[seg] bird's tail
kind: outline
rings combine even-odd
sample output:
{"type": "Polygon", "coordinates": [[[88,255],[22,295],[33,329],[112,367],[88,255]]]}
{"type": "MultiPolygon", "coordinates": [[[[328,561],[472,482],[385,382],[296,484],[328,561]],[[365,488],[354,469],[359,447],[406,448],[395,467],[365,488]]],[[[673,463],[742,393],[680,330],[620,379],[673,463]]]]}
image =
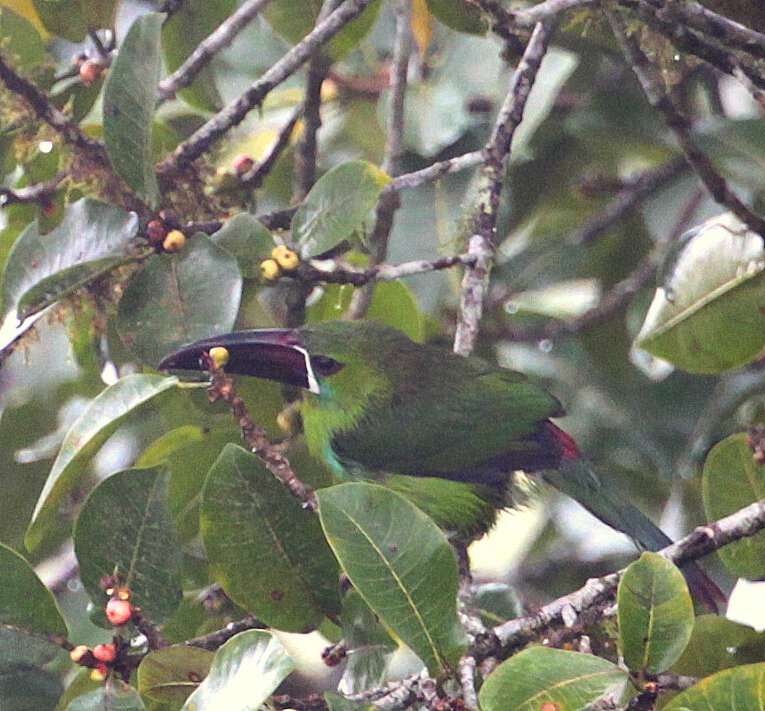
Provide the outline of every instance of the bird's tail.
{"type": "MultiPolygon", "coordinates": [[[[547,431],[557,442],[562,455],[557,471],[546,471],[543,478],[554,487],[575,500],[597,518],[608,525],[632,538],[638,548],[653,551],[659,550],[671,544],[672,540],[643,513],[624,498],[603,484],[588,462],[582,458],[572,438],[550,422],[547,431]]],[[[718,605],[726,605],[727,599],[719,588],[696,563],[691,562],[681,566],[693,595],[711,611],[718,612],[718,605]]]]}

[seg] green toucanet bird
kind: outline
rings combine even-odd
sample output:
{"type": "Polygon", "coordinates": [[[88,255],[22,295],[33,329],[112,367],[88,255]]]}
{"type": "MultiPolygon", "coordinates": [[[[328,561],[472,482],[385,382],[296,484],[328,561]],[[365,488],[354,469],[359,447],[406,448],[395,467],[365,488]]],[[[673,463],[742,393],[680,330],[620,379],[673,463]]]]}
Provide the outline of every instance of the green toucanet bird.
{"type": "MultiPolygon", "coordinates": [[[[558,400],[520,373],[501,368],[475,357],[462,357],[436,347],[415,343],[399,331],[378,323],[334,321],[293,329],[252,330],[221,335],[195,342],[166,357],[159,366],[165,370],[200,370],[204,353],[217,346],[229,350],[226,372],[271,379],[307,390],[300,407],[308,449],[340,478],[376,478],[403,494],[433,518],[439,526],[467,541],[492,527],[498,511],[511,504],[513,471],[539,472],[545,480],[580,503],[602,521],[631,537],[640,547],[657,551],[672,541],[635,507],[600,483],[572,438],[550,420],[565,414],[558,400]]],[[[725,597],[698,567],[684,568],[696,596],[713,609],[725,597]]]]}

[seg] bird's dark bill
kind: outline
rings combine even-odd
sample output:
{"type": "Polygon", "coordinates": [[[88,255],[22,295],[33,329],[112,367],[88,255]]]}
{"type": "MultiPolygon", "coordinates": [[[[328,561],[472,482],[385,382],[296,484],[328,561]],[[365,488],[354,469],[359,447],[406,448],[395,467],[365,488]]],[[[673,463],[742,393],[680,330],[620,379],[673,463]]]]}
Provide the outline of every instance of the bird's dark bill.
{"type": "Polygon", "coordinates": [[[319,386],[313,371],[308,353],[303,346],[296,331],[288,329],[269,329],[235,332],[201,340],[183,347],[163,359],[159,366],[161,370],[176,370],[199,371],[205,369],[202,359],[203,354],[216,347],[224,347],[229,353],[229,359],[225,366],[226,372],[274,380],[289,385],[298,386],[319,393],[319,386]]]}

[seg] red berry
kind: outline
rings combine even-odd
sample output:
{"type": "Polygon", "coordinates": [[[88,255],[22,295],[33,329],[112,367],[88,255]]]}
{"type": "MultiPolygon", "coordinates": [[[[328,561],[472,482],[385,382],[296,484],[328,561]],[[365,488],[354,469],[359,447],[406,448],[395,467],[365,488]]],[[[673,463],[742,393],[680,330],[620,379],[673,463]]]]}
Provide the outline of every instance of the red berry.
{"type": "Polygon", "coordinates": [[[243,175],[252,169],[255,163],[253,159],[248,155],[244,154],[240,154],[233,160],[233,168],[238,177],[243,175]]]}
{"type": "Polygon", "coordinates": [[[132,605],[129,601],[112,598],[107,604],[105,610],[106,616],[110,623],[116,626],[126,624],[132,617],[133,613],[133,609],[132,605]]]}
{"type": "Polygon", "coordinates": [[[117,646],[113,643],[108,643],[106,644],[100,644],[94,647],[92,652],[94,657],[100,662],[109,663],[114,662],[117,656],[117,646]]]}

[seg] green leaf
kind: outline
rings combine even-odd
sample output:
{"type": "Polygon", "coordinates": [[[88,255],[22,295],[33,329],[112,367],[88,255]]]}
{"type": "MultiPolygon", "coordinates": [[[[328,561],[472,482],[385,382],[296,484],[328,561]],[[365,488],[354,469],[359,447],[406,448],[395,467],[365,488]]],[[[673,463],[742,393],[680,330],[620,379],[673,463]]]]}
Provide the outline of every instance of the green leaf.
{"type": "Polygon", "coordinates": [[[336,485],[318,492],[320,517],[328,542],[355,588],[385,625],[392,629],[424,662],[432,674],[439,674],[455,665],[464,650],[464,634],[457,618],[456,605],[458,574],[454,554],[443,532],[422,512],[402,496],[384,487],[363,482],[336,485]]]}
{"type": "MultiPolygon", "coordinates": [[[[745,434],[740,433],[729,436],[710,451],[704,464],[702,486],[704,506],[708,521],[714,521],[729,515],[750,504],[765,498],[765,466],[755,462],[745,434]]],[[[765,532],[760,532],[755,535],[735,542],[718,550],[718,554],[731,575],[756,580],[765,578],[765,532]]]]}
{"type": "Polygon", "coordinates": [[[302,508],[300,504],[254,455],[234,444],[227,444],[209,472],[202,494],[200,527],[213,578],[235,602],[271,626],[288,631],[305,632],[317,626],[326,613],[339,613],[337,566],[322,536],[316,516],[302,508]]]}
{"type": "Polygon", "coordinates": [[[60,679],[55,675],[44,669],[19,665],[17,667],[0,672],[0,708],[9,711],[52,711],[56,708],[56,704],[63,691],[60,679]]]}
{"type": "Polygon", "coordinates": [[[381,0],[374,0],[362,12],[359,16],[344,27],[337,34],[328,44],[328,53],[334,62],[341,59],[358,45],[370,32],[378,18],[381,6],[381,0]]]}
{"type": "Polygon", "coordinates": [[[136,274],[128,285],[118,307],[116,326],[121,339],[134,354],[145,362],[155,365],[169,352],[182,345],[213,334],[226,332],[232,329],[238,312],[241,294],[242,278],[235,258],[221,248],[212,243],[206,235],[197,232],[179,253],[160,255],[152,258],[143,270],[136,274]]]}
{"type": "Polygon", "coordinates": [[[214,654],[208,650],[187,646],[174,646],[150,652],[142,661],[138,669],[137,682],[140,693],[153,701],[181,705],[191,693],[195,691],[202,681],[208,674],[213,661],[214,654]]]}
{"type": "Polygon", "coordinates": [[[15,242],[4,271],[2,299],[4,317],[16,319],[17,311],[28,310],[32,303],[40,304],[40,299],[54,300],[65,295],[104,269],[106,259],[124,258],[131,241],[137,232],[138,222],[136,214],[89,199],[82,199],[68,207],[60,224],[48,234],[41,234],[37,222],[30,224],[15,242]]]}
{"type": "Polygon", "coordinates": [[[385,679],[391,656],[398,647],[356,590],[350,590],[344,597],[341,615],[342,629],[342,637],[349,652],[344,672],[337,689],[345,694],[351,694],[380,686],[385,679]]]}
{"type": "Polygon", "coordinates": [[[292,44],[299,42],[314,26],[322,6],[322,0],[307,0],[297,3],[292,0],[273,0],[264,11],[264,15],[274,31],[292,44]]]}
{"type": "Polygon", "coordinates": [[[712,614],[696,617],[692,636],[682,656],[672,667],[672,671],[678,674],[699,677],[705,677],[728,668],[752,663],[765,661],[765,633],[756,631],[752,628],[712,614]]]}
{"type": "Polygon", "coordinates": [[[236,257],[242,275],[247,278],[258,278],[260,274],[260,264],[263,259],[270,258],[271,252],[275,245],[272,235],[255,216],[243,212],[235,215],[226,222],[223,227],[211,236],[212,241],[217,245],[236,257]]]}
{"type": "Polygon", "coordinates": [[[74,530],[74,545],[83,585],[95,604],[102,607],[108,599],[99,583],[104,576],[119,574],[122,583],[132,591],[132,599],[144,612],[153,623],[162,624],[173,614],[181,599],[180,550],[168,509],[168,475],[162,468],[130,469],[116,473],[98,485],[87,498],[78,516],[74,530]]]}
{"type": "Polygon", "coordinates": [[[628,667],[634,672],[656,674],[666,671],[681,655],[691,636],[694,623],[694,613],[693,604],[683,575],[672,563],[656,553],[644,552],[639,559],[628,566],[620,582],[617,597],[621,652],[628,667]]]}
{"type": "MultiPolygon", "coordinates": [[[[236,8],[236,0],[219,0],[215,3],[208,0],[185,0],[177,11],[172,14],[162,29],[162,48],[168,70],[173,73],[186,60],[205,38],[215,30],[236,8]]],[[[190,105],[208,111],[215,111],[221,108],[221,97],[215,85],[213,72],[209,66],[200,71],[191,85],[179,93],[180,97],[190,105]]]]}
{"type": "Polygon", "coordinates": [[[161,61],[159,46],[162,25],[165,15],[160,13],[146,13],[135,20],[120,47],[119,52],[111,67],[104,89],[103,112],[104,139],[109,157],[116,173],[141,197],[152,206],[156,206],[159,199],[159,188],[154,170],[151,148],[152,125],[158,93],[157,85],[160,77],[161,61]]]}
{"type": "Polygon", "coordinates": [[[51,102],[60,109],[66,110],[73,122],[78,123],[86,117],[100,95],[104,80],[102,75],[91,84],[86,86],[78,76],[64,80],[56,84],[56,88],[51,95],[51,102]]]}
{"type": "Polygon", "coordinates": [[[47,664],[58,657],[64,658],[66,654],[62,648],[52,642],[46,637],[39,636],[35,633],[30,634],[18,628],[0,624],[0,674],[4,671],[17,666],[42,666],[47,664]]]}
{"type": "Polygon", "coordinates": [[[78,482],[91,458],[102,445],[127,418],[139,415],[142,407],[153,401],[158,396],[178,386],[178,378],[137,374],[124,377],[106,389],[94,399],[72,425],[66,435],[37,502],[25,539],[26,545],[31,551],[38,547],[55,523],[59,505],[78,482]]]}
{"type": "Polygon", "coordinates": [[[765,711],[765,664],[757,664],[742,666],[720,672],[704,679],[691,688],[678,695],[665,707],[665,711],[699,711],[731,709],[737,711],[765,711]]]}
{"type": "Polygon", "coordinates": [[[231,711],[257,711],[278,686],[294,669],[294,664],[277,638],[268,632],[256,630],[239,633],[227,642],[216,652],[210,672],[204,681],[183,705],[183,711],[204,711],[215,708],[231,711]]]}
{"type": "Polygon", "coordinates": [[[108,29],[114,27],[114,23],[117,7],[119,0],[80,0],[83,14],[88,27],[93,29],[100,28],[108,29]]]}
{"type": "Polygon", "coordinates": [[[145,711],[145,707],[138,693],[134,688],[111,676],[103,686],[95,690],[75,698],[67,707],[67,711],[145,711]]]}
{"type": "Polygon", "coordinates": [[[631,687],[628,674],[611,662],[592,655],[536,646],[525,650],[504,662],[486,679],[479,693],[480,706],[483,711],[539,711],[545,703],[554,704],[556,711],[585,711],[595,702],[607,695],[615,695],[618,702],[631,687]]]}
{"type": "Polygon", "coordinates": [[[665,284],[657,290],[636,342],[637,346],[687,371],[695,373],[717,373],[743,365],[757,358],[765,345],[765,255],[761,237],[748,230],[731,214],[727,213],[707,221],[690,234],[670,268],[665,284]]]}
{"type": "Polygon", "coordinates": [[[354,234],[362,230],[383,189],[390,181],[390,177],[371,163],[359,160],[344,163],[329,171],[317,181],[297,211],[292,222],[293,237],[300,245],[302,258],[309,258],[323,254],[354,234]]]}
{"type": "Polygon", "coordinates": [[[0,578],[3,582],[0,588],[0,624],[13,626],[28,632],[47,634],[67,635],[67,628],[52,594],[37,576],[30,564],[12,549],[0,544],[0,578]]]}
{"type": "Polygon", "coordinates": [[[72,42],[80,42],[85,39],[88,29],[82,11],[81,0],[34,0],[34,6],[46,29],[55,35],[72,42]]]}
{"type": "Polygon", "coordinates": [[[137,462],[137,466],[141,468],[154,467],[164,463],[174,454],[188,446],[205,441],[205,431],[202,427],[194,425],[185,425],[170,431],[159,437],[146,448],[137,462]]]}
{"type": "Polygon", "coordinates": [[[43,62],[45,51],[44,43],[34,25],[25,18],[5,7],[0,7],[0,36],[3,42],[3,53],[13,57],[21,65],[27,67],[43,62]]]}
{"type": "Polygon", "coordinates": [[[134,257],[108,257],[76,265],[45,278],[24,294],[18,305],[17,314],[19,320],[23,320],[70,294],[89,283],[101,278],[117,267],[134,260],[134,257]]]}
{"type": "MultiPolygon", "coordinates": [[[[423,343],[426,333],[426,318],[424,313],[420,310],[415,296],[410,288],[401,281],[375,283],[371,303],[367,315],[368,319],[381,322],[402,331],[413,340],[423,343]]],[[[341,318],[350,303],[355,288],[350,285],[327,285],[320,300],[308,308],[307,320],[311,323],[341,318]]]]}
{"type": "Polygon", "coordinates": [[[465,0],[427,0],[427,4],[430,11],[440,22],[457,31],[470,34],[485,35],[488,29],[488,23],[479,7],[465,0]]]}
{"type": "Polygon", "coordinates": [[[472,605],[480,615],[485,625],[493,626],[514,618],[521,616],[524,612],[523,606],[514,588],[504,583],[486,583],[479,586],[474,594],[472,605]]]}

